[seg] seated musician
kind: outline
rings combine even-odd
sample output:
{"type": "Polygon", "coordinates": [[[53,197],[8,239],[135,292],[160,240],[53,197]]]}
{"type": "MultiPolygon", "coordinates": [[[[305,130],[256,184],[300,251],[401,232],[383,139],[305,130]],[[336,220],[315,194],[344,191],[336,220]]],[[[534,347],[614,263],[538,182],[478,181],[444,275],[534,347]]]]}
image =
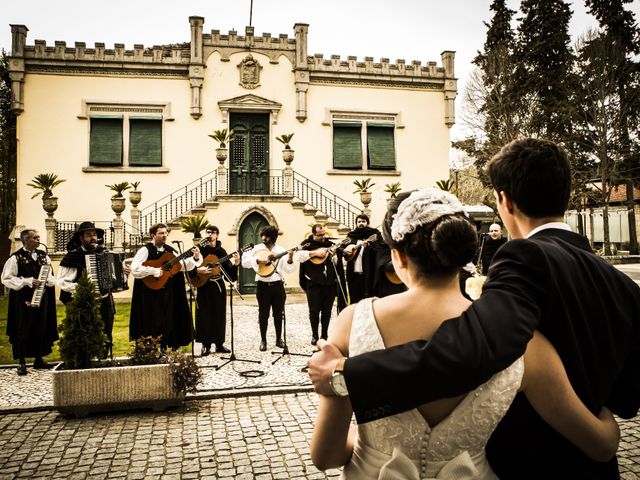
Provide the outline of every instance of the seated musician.
{"type": "Polygon", "coordinates": [[[276,334],[276,346],[283,349],[286,345],[282,339],[282,321],[286,296],[284,288],[284,274],[293,272],[296,268],[292,258],[293,253],[276,244],[278,236],[278,230],[275,226],[269,225],[262,229],[260,235],[263,243],[257,245],[251,250],[242,255],[242,267],[251,268],[256,272],[256,296],[259,308],[259,321],[261,340],[259,351],[267,351],[267,329],[270,310],[272,312],[276,334]],[[260,274],[261,266],[271,266],[266,276],[260,274]],[[283,256],[288,253],[287,259],[282,261],[272,260],[274,256],[283,256]],[[258,258],[265,255],[264,259],[258,258]],[[269,252],[266,256],[265,251],[269,252]]]}
{"type": "Polygon", "coordinates": [[[12,345],[13,357],[20,362],[16,374],[27,375],[26,357],[35,357],[33,368],[38,369],[47,369],[52,367],[42,359],[51,352],[53,344],[58,338],[54,286],[56,281],[51,272],[41,271],[44,265],[52,265],[49,256],[42,250],[38,249],[40,238],[36,230],[26,229],[19,234],[23,247],[12,254],[6,262],[2,272],[2,284],[9,289],[9,300],[7,324],[7,334],[12,345]],[[32,302],[36,289],[40,290],[40,304],[37,308],[32,302]]]}
{"type": "MultiPolygon", "coordinates": [[[[66,305],[70,304],[78,282],[86,268],[85,256],[94,253],[103,253],[107,249],[103,246],[104,238],[104,230],[96,227],[94,223],[89,221],[85,221],[80,224],[67,245],[68,253],[61,259],[57,280],[57,285],[61,289],[60,300],[66,305]]],[[[112,332],[115,313],[115,303],[111,292],[103,292],[100,301],[100,313],[104,326],[104,331],[108,339],[107,350],[112,353],[112,332]]],[[[129,266],[123,266],[124,272],[127,276],[130,271],[129,266]]]]}
{"type": "MultiPolygon", "coordinates": [[[[157,289],[151,288],[145,284],[144,279],[148,277],[162,278],[166,273],[162,268],[163,264],[177,256],[175,249],[166,244],[168,233],[168,226],[160,223],[152,226],[149,231],[152,241],[138,250],[131,264],[131,271],[135,279],[132,297],[130,319],[130,341],[145,336],[161,337],[161,347],[165,349],[169,347],[175,350],[190,343],[192,339],[193,324],[186,295],[184,275],[180,273],[168,276],[164,285],[157,289]]],[[[201,265],[202,261],[199,249],[195,247],[186,253],[184,260],[180,261],[178,271],[185,270],[189,271],[201,265]]]]}
{"type": "MultiPolygon", "coordinates": [[[[190,274],[212,275],[202,286],[198,286],[195,335],[195,341],[202,343],[201,356],[205,356],[211,353],[211,345],[215,343],[215,353],[231,353],[224,345],[226,330],[226,292],[225,279],[219,268],[213,268],[206,263],[211,259],[220,259],[228,256],[219,239],[219,228],[210,224],[205,230],[210,242],[206,245],[199,247],[201,254],[205,260],[201,266],[191,271],[190,274]]],[[[234,255],[229,259],[223,262],[221,266],[232,281],[237,279],[237,266],[239,262],[239,255],[234,255]]]]}
{"type": "Polygon", "coordinates": [[[312,337],[311,344],[315,346],[319,338],[327,339],[332,307],[337,295],[341,295],[344,290],[344,284],[338,285],[339,279],[344,279],[341,252],[337,249],[334,253],[335,247],[326,237],[326,228],[320,224],[314,224],[312,228],[312,235],[302,242],[303,247],[295,253],[293,259],[301,263],[299,279],[301,288],[305,291],[307,297],[312,337]],[[320,338],[318,330],[320,324],[321,325],[320,338]]]}
{"type": "Polygon", "coordinates": [[[380,231],[369,226],[369,217],[365,214],[361,214],[356,217],[356,228],[349,232],[347,235],[353,242],[344,249],[344,255],[347,262],[347,271],[346,275],[348,285],[350,304],[354,304],[367,297],[373,296],[373,286],[375,266],[375,254],[370,247],[370,242],[365,241],[376,234],[376,239],[380,239],[381,235],[380,231]]]}

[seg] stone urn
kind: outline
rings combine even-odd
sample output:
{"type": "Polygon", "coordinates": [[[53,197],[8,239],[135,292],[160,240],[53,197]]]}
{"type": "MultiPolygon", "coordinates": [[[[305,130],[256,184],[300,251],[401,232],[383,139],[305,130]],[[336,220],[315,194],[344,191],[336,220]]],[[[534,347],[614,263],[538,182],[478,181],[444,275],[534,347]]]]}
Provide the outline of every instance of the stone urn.
{"type": "Polygon", "coordinates": [[[49,218],[53,218],[53,213],[57,210],[58,206],[58,198],[56,197],[50,196],[52,197],[43,198],[43,209],[46,211],[49,218]]]}
{"type": "Polygon", "coordinates": [[[115,214],[119,216],[125,209],[125,199],[122,195],[121,197],[112,197],[111,200],[111,207],[115,214]]]}
{"type": "Polygon", "coordinates": [[[391,208],[392,205],[395,200],[395,197],[388,197],[386,201],[387,205],[387,209],[391,208]]]}
{"type": "Polygon", "coordinates": [[[133,207],[136,208],[141,201],[141,191],[134,190],[129,192],[129,200],[133,207]]]}
{"type": "Polygon", "coordinates": [[[289,167],[293,160],[295,151],[291,149],[285,149],[282,151],[283,157],[283,159],[287,167],[289,167]]]}
{"type": "Polygon", "coordinates": [[[360,199],[365,208],[369,208],[368,207],[372,200],[372,193],[367,191],[363,191],[365,192],[360,192],[360,199]]]}
{"type": "Polygon", "coordinates": [[[215,149],[216,153],[216,158],[219,162],[221,166],[224,164],[228,156],[228,149],[226,148],[217,148],[215,149]]]}

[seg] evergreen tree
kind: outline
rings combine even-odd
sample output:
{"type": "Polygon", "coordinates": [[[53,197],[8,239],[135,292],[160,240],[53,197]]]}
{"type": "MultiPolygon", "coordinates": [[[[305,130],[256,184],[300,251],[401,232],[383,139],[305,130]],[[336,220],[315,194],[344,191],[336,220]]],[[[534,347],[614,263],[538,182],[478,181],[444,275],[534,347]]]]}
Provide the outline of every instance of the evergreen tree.
{"type": "Polygon", "coordinates": [[[3,49],[0,56],[0,232],[10,232],[15,224],[16,186],[16,118],[11,109],[11,82],[9,76],[7,55],[3,49]]]}
{"type": "Polygon", "coordinates": [[[533,106],[533,112],[526,130],[527,134],[546,138],[566,144],[569,140],[570,133],[571,105],[569,98],[575,84],[572,73],[574,59],[570,47],[570,37],[568,31],[569,22],[572,14],[568,4],[561,0],[522,0],[521,9],[523,15],[518,30],[518,38],[515,55],[517,65],[515,78],[517,82],[521,105],[533,106]]]}
{"type": "Polygon", "coordinates": [[[85,271],[77,284],[72,300],[67,307],[66,317],[63,321],[63,335],[59,342],[60,355],[67,369],[82,369],[91,367],[91,359],[96,357],[101,358],[106,354],[106,346],[107,338],[104,332],[104,324],[100,315],[99,296],[85,271]]]}
{"type": "Polygon", "coordinates": [[[512,19],[515,12],[506,7],[506,0],[494,0],[489,9],[494,12],[491,22],[485,24],[487,28],[487,35],[483,51],[478,53],[473,62],[479,68],[473,73],[465,94],[465,111],[463,115],[465,122],[474,132],[473,136],[454,143],[455,148],[459,148],[475,159],[478,174],[485,184],[489,184],[482,167],[505,144],[520,135],[519,120],[520,116],[517,103],[512,95],[516,91],[513,76],[514,71],[513,54],[515,39],[511,24],[512,19]]]}

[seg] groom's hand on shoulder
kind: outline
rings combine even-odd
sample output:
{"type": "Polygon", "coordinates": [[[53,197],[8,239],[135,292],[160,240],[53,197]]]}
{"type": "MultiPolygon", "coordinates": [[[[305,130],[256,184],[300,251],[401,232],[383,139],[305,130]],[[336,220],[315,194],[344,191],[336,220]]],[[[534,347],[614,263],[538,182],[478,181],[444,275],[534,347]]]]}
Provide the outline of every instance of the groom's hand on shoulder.
{"type": "Polygon", "coordinates": [[[329,396],[334,396],[335,394],[330,384],[331,379],[336,366],[344,364],[344,357],[338,348],[332,344],[320,339],[317,344],[318,350],[307,362],[308,374],[315,390],[319,394],[329,396]]]}

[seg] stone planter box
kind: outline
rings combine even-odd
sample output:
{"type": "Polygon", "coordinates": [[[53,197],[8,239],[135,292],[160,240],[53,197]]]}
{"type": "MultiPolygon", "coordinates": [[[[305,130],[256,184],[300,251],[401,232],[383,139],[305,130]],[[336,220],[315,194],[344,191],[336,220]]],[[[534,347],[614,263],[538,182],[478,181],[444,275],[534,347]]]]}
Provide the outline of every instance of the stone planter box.
{"type": "Polygon", "coordinates": [[[172,386],[173,380],[170,364],[158,364],[156,365],[137,365],[86,369],[80,370],[61,370],[59,365],[53,370],[53,404],[55,409],[64,414],[72,414],[78,417],[83,417],[93,412],[123,410],[135,408],[150,408],[156,411],[161,411],[168,407],[181,405],[186,395],[176,393],[172,386]]]}

